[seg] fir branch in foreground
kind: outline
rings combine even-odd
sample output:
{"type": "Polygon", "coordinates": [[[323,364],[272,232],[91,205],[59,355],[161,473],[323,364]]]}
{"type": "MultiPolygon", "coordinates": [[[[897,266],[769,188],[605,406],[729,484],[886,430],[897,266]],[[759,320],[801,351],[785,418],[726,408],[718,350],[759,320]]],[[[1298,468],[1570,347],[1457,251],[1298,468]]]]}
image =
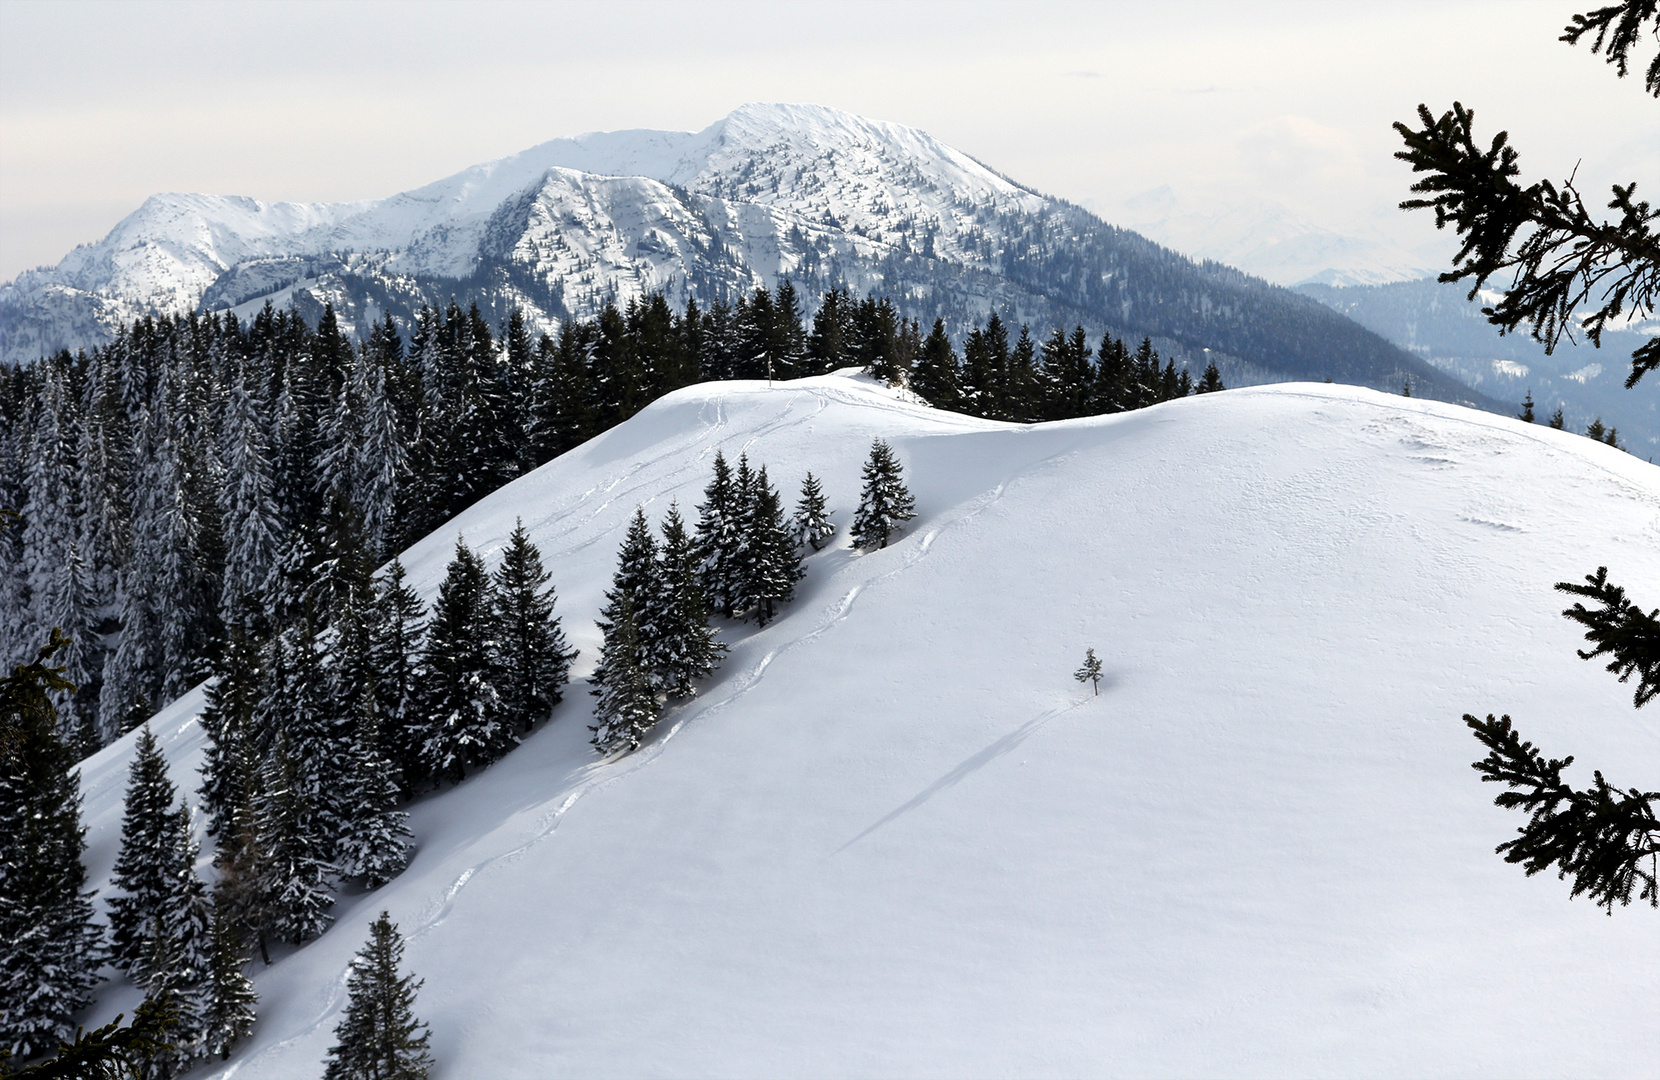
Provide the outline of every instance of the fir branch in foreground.
{"type": "Polygon", "coordinates": [[[1563,615],[1587,627],[1585,638],[1596,646],[1590,651],[1577,651],[1582,659],[1589,660],[1605,655],[1612,656],[1606,668],[1624,683],[1635,673],[1638,677],[1634,706],[1640,708],[1660,694],[1660,609],[1646,613],[1628,599],[1623,588],[1607,583],[1607,567],[1599,567],[1596,574],[1586,576],[1584,586],[1561,581],[1554,586],[1557,590],[1592,599],[1601,605],[1599,609],[1589,609],[1578,601],[1563,615]]]}
{"type": "Polygon", "coordinates": [[[1660,824],[1655,811],[1660,792],[1622,791],[1608,784],[1600,771],[1594,773],[1594,787],[1577,791],[1562,780],[1561,771],[1573,763],[1573,756],[1559,760],[1548,759],[1514,730],[1509,716],[1480,720],[1466,713],[1463,719],[1488,750],[1487,757],[1472,764],[1486,782],[1504,783],[1511,789],[1500,794],[1494,804],[1504,808],[1519,808],[1531,814],[1527,825],[1518,830],[1518,836],[1494,849],[1509,862],[1522,864],[1528,877],[1555,866],[1561,879],[1573,878],[1571,896],[1586,894],[1611,914],[1615,903],[1628,906],[1633,897],[1660,908],[1657,874],[1660,870],[1660,824]]]}
{"type": "Polygon", "coordinates": [[[178,1019],[178,1008],[165,992],[161,997],[145,999],[135,1011],[132,1024],[122,1027],[122,1016],[92,1032],[78,1031],[74,1043],[62,1042],[54,1057],[9,1075],[21,1080],[138,1080],[151,1074],[146,1067],[155,1056],[173,1049],[165,1038],[178,1019]]]}
{"type": "MultiPolygon", "coordinates": [[[[1549,350],[1577,326],[1600,348],[1602,331],[1612,322],[1618,325],[1626,313],[1641,318],[1655,311],[1660,289],[1660,212],[1634,197],[1635,185],[1614,186],[1609,208],[1618,213],[1613,221],[1599,221],[1589,213],[1571,178],[1559,186],[1543,180],[1524,188],[1518,182],[1517,153],[1501,130],[1484,151],[1473,138],[1473,111],[1457,103],[1437,120],[1424,104],[1417,109],[1421,130],[1394,123],[1407,147],[1394,155],[1425,175],[1410,190],[1428,197],[1402,201],[1401,209],[1434,209],[1438,229],[1451,224],[1462,239],[1452,270],[1439,275],[1442,283],[1472,278],[1471,300],[1493,275],[1508,271],[1513,275],[1509,290],[1497,305],[1482,311],[1504,333],[1524,327],[1549,350]],[[1583,320],[1577,312],[1589,301],[1601,305],[1583,320]]],[[[1635,349],[1627,389],[1660,364],[1660,336],[1635,349]]]]}
{"type": "MultiPolygon", "coordinates": [[[[1605,53],[1606,61],[1615,66],[1618,77],[1625,78],[1629,69],[1629,53],[1640,37],[1645,22],[1656,17],[1660,4],[1655,0],[1627,0],[1627,2],[1603,7],[1584,15],[1575,14],[1559,40],[1575,46],[1583,36],[1594,31],[1592,54],[1605,53]]],[[[1657,54],[1648,68],[1645,79],[1645,91],[1660,99],[1660,54],[1657,54]]]]}

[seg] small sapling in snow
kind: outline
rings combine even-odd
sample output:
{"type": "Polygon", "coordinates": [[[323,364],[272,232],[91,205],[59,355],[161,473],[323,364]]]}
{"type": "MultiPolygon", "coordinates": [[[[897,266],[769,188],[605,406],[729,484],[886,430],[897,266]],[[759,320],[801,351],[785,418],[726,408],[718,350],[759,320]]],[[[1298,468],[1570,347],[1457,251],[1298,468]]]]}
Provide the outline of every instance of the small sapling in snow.
{"type": "Polygon", "coordinates": [[[1103,671],[1102,663],[1091,648],[1086,649],[1086,656],[1082,665],[1074,674],[1075,679],[1080,682],[1092,682],[1095,695],[1099,695],[1099,683],[1102,677],[1103,671]]]}

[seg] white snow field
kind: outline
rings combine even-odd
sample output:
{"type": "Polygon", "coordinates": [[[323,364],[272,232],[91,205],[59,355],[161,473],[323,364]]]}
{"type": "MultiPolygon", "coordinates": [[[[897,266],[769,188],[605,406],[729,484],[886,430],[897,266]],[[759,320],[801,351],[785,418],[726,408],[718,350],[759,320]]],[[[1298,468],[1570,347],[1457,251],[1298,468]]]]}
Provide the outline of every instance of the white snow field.
{"type": "MultiPolygon", "coordinates": [[[[1599,767],[1620,786],[1660,787],[1660,709],[1633,710],[1630,687],[1574,655],[1582,641],[1551,585],[1606,566],[1649,607],[1660,603],[1660,469],[1588,439],[1461,408],[1334,385],[1289,384],[1186,399],[1129,414],[1027,427],[939,413],[847,374],[780,384],[728,383],[690,387],[485,499],[405,554],[412,581],[431,599],[459,531],[493,563],[518,515],[543,550],[585,675],[596,658],[594,618],[634,507],[659,520],[673,498],[693,515],[716,447],[764,464],[791,501],[805,469],[822,476],[843,535],[808,564],[799,599],[768,628],[731,627],[732,654],[698,699],[671,712],[641,752],[602,763],[587,746],[591,699],[577,683],[552,719],[500,764],[412,807],[419,850],[406,874],[373,894],[344,896],[326,936],[255,971],[262,1017],[251,1043],[203,1076],[316,1078],[341,1014],[346,967],[383,907],[405,932],[440,1078],[867,1076],[1655,1076],[1660,1062],[1660,917],[1645,905],[1605,914],[1549,874],[1530,879],[1492,853],[1519,823],[1469,767],[1479,751],[1460,714],[1506,712],[1581,784],[1599,767]],[[855,556],[845,545],[861,464],[876,435],[896,446],[919,514],[890,549],[855,556]],[[1098,698],[1071,676],[1092,646],[1108,670],[1098,698]]],[[[131,738],[86,761],[83,771],[93,880],[106,880],[117,842],[131,738]]],[[[195,788],[200,690],[156,719],[177,783],[195,788]]],[[[110,985],[95,1021],[135,1002],[124,982],[110,985]]]]}

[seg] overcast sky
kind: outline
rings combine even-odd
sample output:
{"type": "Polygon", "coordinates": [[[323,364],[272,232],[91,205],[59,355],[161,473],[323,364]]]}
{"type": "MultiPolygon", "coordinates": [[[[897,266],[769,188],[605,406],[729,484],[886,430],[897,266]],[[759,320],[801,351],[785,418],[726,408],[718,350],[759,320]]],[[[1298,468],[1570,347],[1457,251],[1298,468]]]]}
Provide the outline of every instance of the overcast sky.
{"type": "Polygon", "coordinates": [[[609,3],[167,3],[0,0],[0,282],[100,237],[153,191],[184,190],[312,202],[382,197],[559,136],[622,128],[702,129],[745,101],[809,101],[922,128],[1032,187],[1090,205],[1108,217],[1125,197],[1169,184],[1189,207],[1272,199],[1334,229],[1384,228],[1407,244],[1434,234],[1428,218],[1393,211],[1410,180],[1389,125],[1425,101],[1440,112],[1456,98],[1477,109],[1479,133],[1509,128],[1526,174],[1563,176],[1583,158],[1582,180],[1638,180],[1651,201],[1660,187],[1660,107],[1631,76],[1620,82],[1597,56],[1554,40],[1570,16],[1593,3],[1018,3],[609,3]]]}

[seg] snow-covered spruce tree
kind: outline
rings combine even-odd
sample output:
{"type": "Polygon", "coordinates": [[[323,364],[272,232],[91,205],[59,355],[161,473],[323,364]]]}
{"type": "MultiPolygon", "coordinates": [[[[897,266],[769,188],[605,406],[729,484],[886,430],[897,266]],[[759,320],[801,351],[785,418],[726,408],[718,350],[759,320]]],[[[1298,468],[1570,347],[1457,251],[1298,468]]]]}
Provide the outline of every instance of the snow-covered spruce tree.
{"type": "Polygon", "coordinates": [[[430,1031],[414,1014],[414,1000],[424,981],[400,972],[405,942],[385,910],[371,926],[370,939],[354,959],[347,986],[349,996],[342,1021],[336,1028],[337,1043],[329,1050],[324,1080],[424,1080],[434,1063],[428,1049],[430,1031]]]}
{"type": "Polygon", "coordinates": [[[170,848],[177,834],[172,807],[177,791],[168,776],[167,765],[148,724],[140,732],[129,773],[119,853],[114,869],[113,884],[119,892],[108,899],[112,943],[111,960],[118,968],[127,969],[142,961],[149,948],[149,932],[162,912],[169,887],[170,848]]]}
{"type": "MultiPolygon", "coordinates": [[[[0,671],[25,654],[32,631],[27,611],[27,591],[21,542],[21,520],[14,508],[21,502],[22,484],[12,443],[11,423],[0,422],[0,666],[0,671]]],[[[0,421],[10,419],[0,415],[0,421]]]]}
{"type": "Polygon", "coordinates": [[[73,1016],[90,1003],[103,957],[101,926],[94,921],[83,861],[84,831],[79,822],[79,777],[72,754],[57,735],[58,720],[49,695],[71,689],[49,662],[66,642],[56,633],[30,665],[20,665],[0,683],[0,767],[0,840],[0,1057],[30,1058],[74,1037],[73,1016]]]}
{"type": "Polygon", "coordinates": [[[669,620],[654,537],[641,509],[637,509],[618,554],[618,563],[598,624],[604,636],[599,662],[589,679],[598,698],[593,744],[605,753],[622,746],[634,749],[658,717],[659,707],[655,661],[658,641],[669,620]]]}
{"type": "Polygon", "coordinates": [[[361,718],[353,743],[354,760],[346,779],[347,803],[352,812],[336,845],[335,863],[343,876],[360,879],[368,888],[377,888],[399,874],[408,864],[410,839],[406,813],[397,809],[399,790],[392,767],[381,753],[377,719],[372,711],[361,718]]]}
{"type": "Polygon", "coordinates": [[[425,648],[425,609],[417,595],[407,586],[405,569],[396,556],[376,582],[370,641],[370,655],[375,674],[376,712],[383,752],[396,769],[396,777],[406,797],[425,779],[422,770],[422,752],[425,734],[419,702],[421,685],[420,660],[425,648]]]}
{"type": "Polygon", "coordinates": [[[161,617],[153,601],[151,579],[154,572],[154,543],[147,526],[149,517],[135,513],[129,561],[117,572],[116,603],[120,629],[116,646],[106,657],[99,708],[100,734],[107,743],[148,718],[161,691],[157,671],[161,617]]]}
{"type": "MultiPolygon", "coordinates": [[[[387,384],[386,361],[369,355],[362,376],[362,428],[358,443],[354,489],[357,506],[362,514],[365,543],[368,551],[377,558],[390,547],[396,532],[396,508],[407,465],[407,451],[400,432],[396,408],[387,384]]],[[[394,329],[390,334],[390,342],[397,341],[394,329]]],[[[387,341],[387,334],[383,331],[380,340],[387,341]]]]}
{"type": "Polygon", "coordinates": [[[625,600],[632,611],[640,639],[643,656],[650,658],[663,614],[661,570],[656,541],[642,508],[637,508],[619,551],[611,587],[606,593],[607,607],[603,609],[599,625],[603,631],[612,621],[612,614],[625,600]]]}
{"type": "Polygon", "coordinates": [[[356,498],[360,441],[363,426],[362,395],[367,386],[361,353],[355,353],[337,375],[338,385],[330,388],[331,399],[327,404],[321,432],[319,451],[314,467],[318,492],[325,505],[334,498],[353,503],[356,498]]]}
{"type": "Polygon", "coordinates": [[[277,658],[271,663],[267,691],[260,704],[260,725],[265,733],[265,746],[273,745],[272,732],[279,729],[292,759],[294,787],[307,808],[304,824],[323,859],[333,859],[335,845],[354,812],[345,780],[352,769],[352,722],[335,696],[323,655],[309,622],[303,618],[282,631],[273,644],[277,658]]]}
{"type": "Polygon", "coordinates": [[[863,471],[863,485],[860,502],[852,522],[851,539],[856,547],[867,549],[886,547],[891,536],[903,522],[914,518],[914,502],[903,481],[901,467],[890,446],[883,440],[875,439],[863,471]]]}
{"type": "Polygon", "coordinates": [[[164,1044],[148,1057],[141,1072],[143,1080],[169,1080],[186,1070],[202,1056],[203,1025],[194,984],[182,961],[177,938],[159,917],[149,931],[145,956],[133,969],[140,974],[135,980],[146,995],[146,1002],[169,1009],[170,1017],[164,1028],[164,1044]]]}
{"type": "Polygon", "coordinates": [[[257,882],[254,887],[261,902],[262,930],[298,945],[321,934],[333,920],[328,911],[334,900],[327,883],[332,868],[315,819],[317,815],[299,781],[298,770],[284,734],[279,733],[262,770],[260,803],[257,807],[258,849],[263,858],[254,869],[257,882]]]}
{"type": "MultiPolygon", "coordinates": [[[[213,571],[205,550],[215,532],[201,519],[205,508],[196,496],[202,478],[191,437],[193,420],[184,396],[189,373],[181,360],[175,372],[173,364],[163,364],[151,411],[153,461],[135,477],[140,483],[154,486],[148,495],[149,522],[143,537],[148,557],[138,565],[149,575],[150,602],[155,613],[159,645],[157,680],[161,687],[156,704],[174,700],[207,673],[202,663],[213,628],[208,617],[217,611],[218,590],[209,591],[213,571]]],[[[135,521],[135,562],[141,544],[135,521]]]]}
{"type": "Polygon", "coordinates": [[[274,496],[273,470],[259,413],[262,404],[238,374],[230,384],[221,440],[221,455],[225,476],[220,498],[222,525],[226,539],[220,601],[221,616],[228,628],[239,622],[247,632],[258,626],[262,612],[247,600],[262,594],[269,586],[283,542],[283,523],[274,496]]]}
{"type": "Polygon", "coordinates": [[[653,653],[649,660],[658,686],[669,698],[689,698],[696,693],[696,681],[712,673],[725,649],[710,624],[709,606],[703,590],[696,549],[676,506],[672,502],[663,524],[660,563],[661,606],[653,638],[653,653]]]}
{"type": "Polygon", "coordinates": [[[206,703],[200,722],[207,739],[201,771],[200,804],[208,817],[208,834],[222,836],[235,805],[246,796],[251,779],[247,772],[249,756],[245,748],[251,736],[254,713],[260,699],[262,650],[250,640],[244,627],[245,618],[237,614],[246,602],[238,601],[229,620],[227,637],[213,663],[214,677],[206,688],[206,703]]]}
{"type": "Polygon", "coordinates": [[[130,974],[135,984],[151,991],[162,975],[149,966],[164,952],[177,988],[195,986],[206,979],[211,955],[211,910],[206,887],[195,869],[199,848],[194,838],[189,806],[183,800],[171,815],[168,847],[162,852],[162,892],[149,925],[143,953],[131,964],[130,974]],[[155,937],[158,929],[167,936],[164,950],[159,953],[155,937]]]}
{"type": "Polygon", "coordinates": [[[704,494],[704,502],[698,505],[699,517],[696,527],[697,550],[700,559],[703,588],[711,606],[730,619],[734,613],[735,565],[742,542],[740,523],[743,510],[743,496],[722,453],[718,449],[713,465],[714,475],[704,494]]]}
{"type": "Polygon", "coordinates": [[[407,863],[409,834],[404,813],[396,809],[400,792],[397,770],[386,754],[377,703],[375,657],[369,580],[365,573],[356,585],[340,594],[328,634],[330,695],[340,762],[337,779],[341,794],[332,804],[337,817],[333,851],[336,864],[343,876],[359,878],[374,888],[398,874],[407,863]]]}
{"type": "Polygon", "coordinates": [[[96,697],[101,679],[103,647],[94,625],[96,617],[86,569],[76,541],[71,540],[53,584],[55,609],[49,624],[58,627],[71,642],[59,657],[66,676],[78,689],[70,698],[66,714],[60,717],[62,732],[79,759],[89,755],[102,745],[96,722],[96,697]]]}
{"type": "Polygon", "coordinates": [[[458,538],[455,556],[449,564],[428,629],[423,661],[421,702],[426,728],[422,751],[422,772],[436,780],[460,782],[469,768],[483,768],[508,752],[519,741],[503,711],[497,665],[498,646],[493,585],[482,561],[458,538]]]}
{"type": "Polygon", "coordinates": [[[498,570],[494,574],[503,706],[509,723],[526,730],[549,714],[569,680],[569,665],[578,653],[569,647],[554,611],[557,598],[536,546],[530,541],[521,521],[517,521],[498,570]]]}
{"type": "Polygon", "coordinates": [[[48,360],[37,365],[40,381],[23,462],[23,483],[29,499],[22,508],[23,528],[22,542],[34,625],[41,629],[50,626],[56,605],[52,585],[75,531],[73,442],[75,404],[65,385],[68,375],[60,362],[48,360]]]}
{"type": "Polygon", "coordinates": [[[127,511],[121,492],[124,467],[111,452],[110,443],[116,437],[109,433],[118,425],[113,419],[106,421],[94,406],[88,410],[77,455],[80,468],[78,479],[81,514],[78,535],[79,547],[89,569],[92,591],[101,606],[110,603],[114,596],[117,569],[124,557],[127,545],[127,511]]]}
{"type": "Polygon", "coordinates": [[[963,397],[959,374],[959,362],[942,318],[938,318],[923,343],[915,369],[911,377],[911,388],[919,394],[930,404],[939,409],[956,410],[961,406],[963,397]]]}
{"type": "Polygon", "coordinates": [[[214,890],[216,918],[234,928],[239,935],[253,935],[265,964],[270,964],[267,937],[271,921],[270,908],[264,889],[267,883],[261,875],[267,861],[263,845],[259,807],[264,805],[261,772],[249,759],[248,743],[242,742],[236,747],[243,760],[238,769],[249,778],[220,826],[214,861],[219,877],[214,890]]]}
{"type": "Polygon", "coordinates": [[[745,540],[741,564],[743,572],[742,596],[744,609],[753,613],[761,626],[765,626],[775,615],[778,607],[793,599],[795,584],[804,573],[798,548],[787,527],[779,494],[770,484],[764,465],[754,475],[744,523],[745,540]]]}
{"type": "Polygon", "coordinates": [[[590,678],[597,701],[591,743],[601,755],[637,750],[645,735],[655,724],[659,714],[658,694],[641,646],[639,631],[632,605],[624,594],[607,606],[603,623],[604,637],[598,665],[590,678]]]}
{"type": "Polygon", "coordinates": [[[309,537],[315,546],[306,561],[305,614],[315,622],[319,630],[329,629],[339,634],[345,617],[350,613],[361,616],[373,602],[372,568],[364,543],[361,517],[354,506],[336,494],[327,499],[317,530],[309,537]]]}
{"type": "Polygon", "coordinates": [[[830,520],[820,482],[809,470],[802,483],[801,493],[792,521],[795,541],[798,546],[810,546],[813,551],[820,551],[835,533],[835,526],[830,520]]]}
{"type": "Polygon", "coordinates": [[[202,1045],[205,1053],[227,1059],[236,1045],[250,1034],[256,1018],[257,993],[244,970],[246,956],[241,935],[235,921],[222,911],[215,910],[212,926],[212,950],[206,979],[199,988],[196,1003],[202,1026],[202,1045]]]}

